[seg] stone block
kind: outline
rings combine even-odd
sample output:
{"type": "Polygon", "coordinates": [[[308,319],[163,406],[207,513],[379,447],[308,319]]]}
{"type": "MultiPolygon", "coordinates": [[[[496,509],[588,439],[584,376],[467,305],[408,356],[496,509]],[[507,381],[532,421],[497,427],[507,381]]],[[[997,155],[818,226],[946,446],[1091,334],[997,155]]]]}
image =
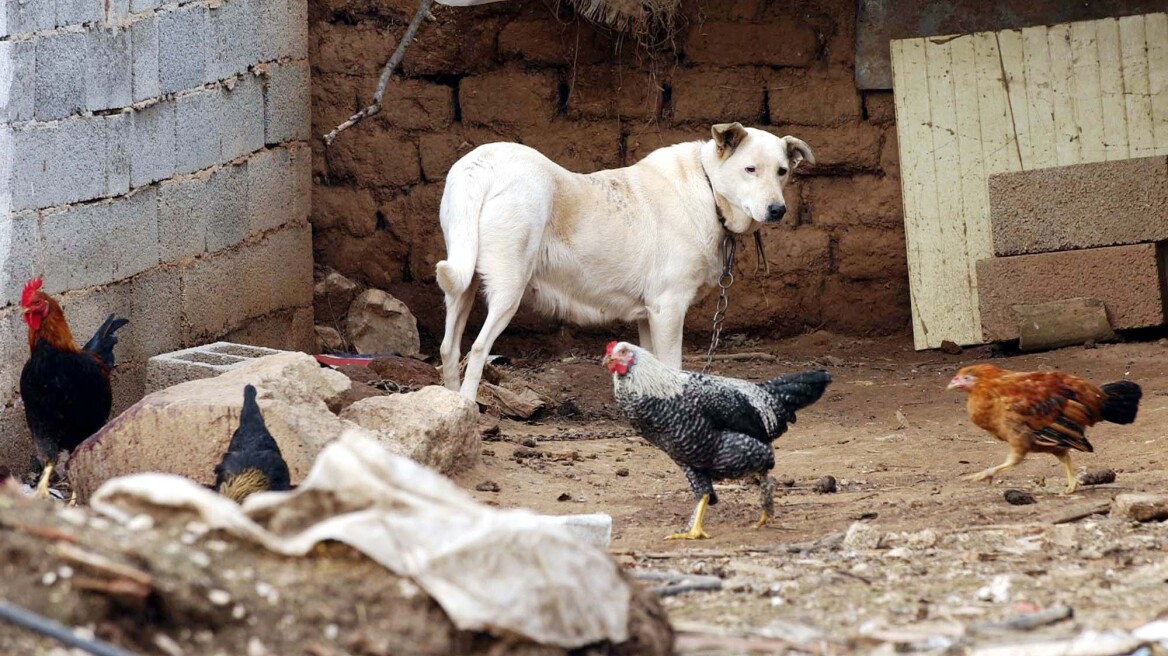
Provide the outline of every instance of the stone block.
{"type": "Polygon", "coordinates": [[[127,109],[117,113],[106,115],[106,155],[105,159],[106,175],[106,184],[105,195],[110,196],[122,195],[129,191],[131,172],[131,152],[134,138],[133,127],[133,110],[127,109]]]}
{"type": "Polygon", "coordinates": [[[171,93],[201,85],[205,78],[208,24],[206,6],[185,5],[173,11],[158,14],[157,23],[159,49],[158,53],[160,93],[171,93]]]}
{"type": "Polygon", "coordinates": [[[96,23],[103,18],[104,11],[103,0],[56,0],[56,22],[58,26],[69,26],[87,23],[96,23]]]}
{"type": "Polygon", "coordinates": [[[107,182],[105,162],[107,154],[107,125],[105,116],[94,116],[67,120],[45,125],[28,125],[11,133],[13,159],[11,175],[12,204],[10,210],[34,209],[98,198],[105,193],[107,182]]]}
{"type": "Polygon", "coordinates": [[[146,365],[145,393],[150,393],[188,381],[214,377],[249,364],[259,358],[280,353],[279,350],[220,341],[208,344],[157,355],[148,359],[146,365]]]}
{"type": "Polygon", "coordinates": [[[990,175],[988,184],[994,251],[997,256],[1028,254],[1168,240],[1168,156],[1157,156],[990,175]]]}
{"type": "MultiPolygon", "coordinates": [[[[0,298],[4,304],[16,302],[26,281],[39,272],[42,252],[39,230],[39,217],[37,212],[29,211],[4,216],[0,215],[0,260],[5,264],[0,269],[0,298]]],[[[0,387],[0,399],[5,391],[0,387]]],[[[8,360],[10,364],[16,361],[8,360]]]]}
{"type": "MultiPolygon", "coordinates": [[[[86,53],[88,36],[83,33],[62,32],[42,37],[36,41],[35,115],[38,121],[49,121],[63,118],[85,110],[87,91],[87,70],[86,53]]],[[[28,4],[43,4],[43,2],[31,2],[28,4]]]]}
{"type": "Polygon", "coordinates": [[[206,250],[213,253],[239,243],[247,236],[249,226],[248,213],[248,165],[226,165],[215,170],[202,191],[204,202],[208,216],[206,234],[206,250]]]}
{"type": "Polygon", "coordinates": [[[175,171],[176,142],[175,129],[175,101],[167,100],[155,104],[133,113],[133,134],[130,144],[130,183],[133,188],[171,177],[175,171]]]}
{"type": "Polygon", "coordinates": [[[698,64],[708,64],[720,66],[760,65],[782,67],[807,67],[814,61],[819,52],[819,39],[814,29],[809,25],[795,18],[784,17],[770,24],[756,24],[736,22],[707,22],[695,24],[688,32],[684,49],[688,61],[698,64]]]}
{"type": "Polygon", "coordinates": [[[135,21],[131,27],[132,75],[132,98],[135,103],[160,95],[159,41],[158,20],[157,16],[148,16],[135,21]]]}
{"type": "Polygon", "coordinates": [[[264,96],[264,120],[266,143],[273,144],[297,140],[308,140],[310,133],[311,112],[310,101],[310,75],[307,61],[298,61],[281,64],[274,64],[268,67],[268,76],[264,96]]]}
{"type": "Polygon", "coordinates": [[[263,148],[265,139],[264,100],[261,81],[251,74],[246,74],[230,89],[224,89],[215,99],[217,117],[215,122],[220,133],[220,161],[228,161],[263,148]]]}
{"type": "Polygon", "coordinates": [[[204,82],[215,82],[244,72],[257,61],[260,49],[258,37],[260,29],[260,16],[257,6],[259,0],[228,0],[209,7],[207,15],[208,32],[207,37],[206,64],[204,75],[204,82]]]}
{"type": "Polygon", "coordinates": [[[1117,330],[1161,325],[1164,321],[1164,309],[1160,283],[1163,254],[1156,244],[1132,245],[984,259],[976,263],[979,304],[984,337],[990,341],[1012,340],[1020,337],[1013,307],[1083,297],[1099,299],[1105,304],[1111,325],[1117,330]]]}
{"type": "Polygon", "coordinates": [[[93,27],[86,34],[86,46],[85,55],[88,65],[88,70],[85,76],[86,90],[86,108],[93,112],[128,106],[132,101],[132,57],[131,30],[124,28],[109,28],[93,27]]]}
{"type": "Polygon", "coordinates": [[[97,203],[74,206],[66,210],[43,215],[41,222],[45,252],[53,254],[45,259],[45,279],[52,282],[51,288],[78,289],[105,284],[132,276],[159,264],[157,190],[148,188],[131,195],[97,203]]]}
{"type": "Polygon", "coordinates": [[[20,121],[32,120],[35,116],[36,66],[36,41],[0,41],[0,122],[10,123],[20,121]]]}
{"type": "Polygon", "coordinates": [[[223,91],[216,88],[178,96],[175,102],[175,172],[179,174],[191,173],[210,167],[220,161],[220,134],[221,126],[217,119],[221,118],[220,103],[223,91]]]}

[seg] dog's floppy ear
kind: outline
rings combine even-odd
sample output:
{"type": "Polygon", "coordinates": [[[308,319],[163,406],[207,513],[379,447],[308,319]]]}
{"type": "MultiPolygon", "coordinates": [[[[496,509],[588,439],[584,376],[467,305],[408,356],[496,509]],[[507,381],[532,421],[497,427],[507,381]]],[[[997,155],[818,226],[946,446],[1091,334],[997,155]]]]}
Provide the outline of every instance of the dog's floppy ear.
{"type": "Polygon", "coordinates": [[[781,138],[786,145],[788,157],[791,163],[791,169],[794,170],[801,162],[805,160],[810,164],[815,164],[815,157],[809,146],[802,140],[789,135],[781,138]]]}
{"type": "Polygon", "coordinates": [[[730,156],[740,143],[746,138],[747,134],[745,128],[738,122],[731,123],[717,124],[712,126],[711,131],[712,137],[717,147],[718,155],[723,159],[730,156]]]}

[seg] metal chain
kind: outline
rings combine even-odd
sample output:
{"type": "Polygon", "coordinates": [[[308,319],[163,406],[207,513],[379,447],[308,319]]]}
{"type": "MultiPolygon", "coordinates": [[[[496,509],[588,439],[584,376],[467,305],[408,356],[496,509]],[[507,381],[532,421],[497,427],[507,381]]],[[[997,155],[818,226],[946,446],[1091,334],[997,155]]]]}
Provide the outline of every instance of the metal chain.
{"type": "Polygon", "coordinates": [[[720,294],[713,320],[713,329],[711,339],[702,373],[706,372],[712,364],[713,355],[720,342],[720,336],[728,307],[727,289],[734,283],[733,267],[737,242],[735,235],[727,230],[722,243],[722,252],[723,268],[718,284],[720,294]]]}

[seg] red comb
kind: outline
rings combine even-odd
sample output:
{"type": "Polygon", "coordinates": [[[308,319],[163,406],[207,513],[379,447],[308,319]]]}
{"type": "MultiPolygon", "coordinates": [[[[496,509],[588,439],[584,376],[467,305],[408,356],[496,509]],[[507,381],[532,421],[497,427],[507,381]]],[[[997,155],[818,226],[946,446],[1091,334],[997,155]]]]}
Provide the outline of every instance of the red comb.
{"type": "Polygon", "coordinates": [[[21,298],[21,305],[26,307],[30,305],[36,292],[39,291],[43,283],[42,278],[38,276],[29,280],[24,287],[21,298]]]}
{"type": "Polygon", "coordinates": [[[616,341],[612,341],[607,344],[606,351],[606,355],[611,355],[613,350],[618,342],[616,341]]]}

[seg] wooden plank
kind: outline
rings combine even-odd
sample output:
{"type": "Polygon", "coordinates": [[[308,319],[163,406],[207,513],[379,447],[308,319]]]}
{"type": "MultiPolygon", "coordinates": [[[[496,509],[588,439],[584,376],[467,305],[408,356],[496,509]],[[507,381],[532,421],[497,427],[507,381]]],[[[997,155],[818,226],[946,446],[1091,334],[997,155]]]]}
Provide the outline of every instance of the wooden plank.
{"type": "Polygon", "coordinates": [[[1099,52],[1097,41],[1097,24],[1093,22],[1078,22],[1070,24],[1072,65],[1075,84],[1072,99],[1079,137],[1081,141],[1079,163],[1103,161],[1107,158],[1104,140],[1102,105],[1100,81],[1099,52]]]}
{"type": "Polygon", "coordinates": [[[1146,15],[1145,20],[1145,33],[1147,48],[1149,79],[1149,93],[1151,97],[1153,128],[1156,149],[1155,154],[1168,154],[1168,13],[1146,15]]]}
{"type": "Polygon", "coordinates": [[[996,33],[997,45],[1000,55],[1000,64],[1006,83],[1007,100],[1022,169],[1034,169],[1031,141],[1031,133],[1026,89],[1027,84],[1024,55],[1023,35],[1021,30],[1007,30],[996,33]]]}
{"type": "Polygon", "coordinates": [[[1058,165],[1055,138],[1055,97],[1051,79],[1052,67],[1046,27],[1034,27],[1023,30],[1023,44],[1027,83],[1026,88],[1030,145],[1030,162],[1024,168],[1044,168],[1058,165]]]}
{"type": "Polygon", "coordinates": [[[1054,121],[1057,165],[1062,166],[1080,163],[1080,145],[1079,132],[1075,118],[1074,105],[1071,100],[1075,92],[1075,85],[1070,38],[1070,25],[1054,25],[1048,31],[1048,41],[1051,66],[1051,85],[1054,101],[1054,121]]]}
{"type": "Polygon", "coordinates": [[[1020,151],[1015,134],[1014,123],[1007,97],[1007,86],[1003,76],[1003,69],[997,38],[994,33],[984,32],[973,35],[975,51],[975,63],[981,128],[983,159],[987,175],[999,172],[1020,170],[1021,165],[1020,151]]]}
{"type": "Polygon", "coordinates": [[[1130,157],[1147,157],[1155,154],[1155,141],[1152,123],[1152,106],[1149,88],[1148,52],[1145,37],[1145,16],[1132,16],[1119,19],[1119,32],[1121,48],[1121,60],[1129,152],[1130,157]]]}
{"type": "Polygon", "coordinates": [[[1118,19],[1104,19],[1096,22],[1096,27],[1104,146],[1105,160],[1110,161],[1128,158],[1129,154],[1121,56],[1121,51],[1118,19]]]}
{"type": "MultiPolygon", "coordinates": [[[[977,300],[976,265],[978,260],[992,253],[992,240],[987,219],[988,195],[983,157],[982,123],[980,116],[980,95],[971,91],[978,89],[976,41],[972,36],[953,40],[952,48],[954,104],[956,116],[960,178],[953,186],[959,191],[963,230],[968,235],[972,230],[973,238],[965,237],[962,255],[965,274],[973,291],[974,302],[968,311],[982,338],[979,305],[977,300]],[[977,238],[984,232],[985,240],[977,238]],[[985,224],[979,229],[979,222],[985,224]]],[[[955,258],[953,266],[958,266],[955,258]]]]}
{"type": "Polygon", "coordinates": [[[935,302],[940,298],[933,288],[934,281],[944,273],[937,264],[943,259],[938,252],[937,207],[935,189],[932,132],[929,126],[930,114],[925,43],[922,39],[893,40],[890,45],[901,168],[901,180],[914,334],[914,344],[917,349],[931,348],[930,331],[935,322],[939,327],[946,323],[943,314],[937,311],[935,302]]]}

